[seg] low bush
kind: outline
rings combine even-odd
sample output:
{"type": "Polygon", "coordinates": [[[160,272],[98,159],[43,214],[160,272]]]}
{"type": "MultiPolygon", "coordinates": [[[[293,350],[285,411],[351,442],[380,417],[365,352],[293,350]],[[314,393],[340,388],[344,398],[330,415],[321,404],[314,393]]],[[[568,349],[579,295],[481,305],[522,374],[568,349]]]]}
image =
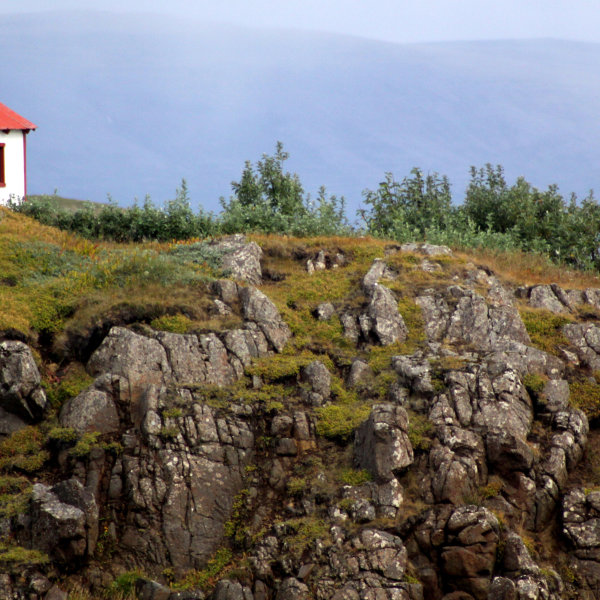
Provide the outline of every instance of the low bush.
{"type": "Polygon", "coordinates": [[[33,473],[41,469],[49,457],[49,453],[43,449],[44,437],[40,430],[36,427],[28,426],[14,433],[5,439],[0,444],[0,470],[7,471],[18,471],[26,473],[33,473]]]}
{"type": "Polygon", "coordinates": [[[365,469],[360,469],[346,468],[341,471],[339,477],[339,481],[344,484],[354,486],[359,486],[372,480],[372,476],[370,472],[365,469]]]}
{"type": "Polygon", "coordinates": [[[367,404],[330,404],[315,410],[318,418],[316,429],[318,434],[329,439],[345,443],[349,440],[358,426],[369,417],[371,407],[367,404]]]}
{"type": "Polygon", "coordinates": [[[590,421],[600,419],[600,385],[595,381],[585,379],[576,381],[570,382],[570,401],[572,405],[583,410],[590,421]]]}

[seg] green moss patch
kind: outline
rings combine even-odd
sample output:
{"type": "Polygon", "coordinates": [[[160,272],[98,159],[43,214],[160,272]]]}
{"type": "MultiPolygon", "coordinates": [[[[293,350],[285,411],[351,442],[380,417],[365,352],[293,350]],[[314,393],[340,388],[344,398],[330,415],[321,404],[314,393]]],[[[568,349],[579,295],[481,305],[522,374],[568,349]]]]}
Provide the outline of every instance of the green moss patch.
{"type": "Polygon", "coordinates": [[[19,471],[27,473],[33,473],[41,469],[49,457],[49,453],[43,449],[44,437],[39,428],[30,426],[22,429],[14,433],[0,443],[0,470],[7,471],[19,471]]]}
{"type": "Polygon", "coordinates": [[[597,420],[600,416],[600,385],[595,381],[585,379],[576,381],[570,383],[570,401],[572,405],[583,410],[590,421],[597,420]]]}
{"type": "Polygon", "coordinates": [[[573,319],[563,315],[558,315],[546,310],[526,308],[520,308],[520,314],[533,345],[546,352],[555,354],[559,345],[568,344],[567,340],[560,330],[565,325],[573,322],[573,319]]]}

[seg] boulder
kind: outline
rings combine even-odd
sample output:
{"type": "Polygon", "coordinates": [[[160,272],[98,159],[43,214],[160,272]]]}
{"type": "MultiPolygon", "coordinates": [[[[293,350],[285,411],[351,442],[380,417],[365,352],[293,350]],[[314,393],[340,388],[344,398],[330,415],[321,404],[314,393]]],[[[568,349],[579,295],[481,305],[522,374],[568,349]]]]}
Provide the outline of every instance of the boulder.
{"type": "Polygon", "coordinates": [[[410,243],[405,243],[400,246],[400,250],[403,252],[408,252],[422,254],[428,256],[452,256],[452,251],[447,246],[424,243],[418,243],[412,242],[410,243]]]}
{"type": "Polygon", "coordinates": [[[307,388],[302,390],[303,397],[305,401],[315,406],[319,406],[326,402],[330,397],[331,391],[331,376],[326,366],[321,361],[313,361],[301,370],[301,381],[306,384],[307,388]]]}
{"type": "Polygon", "coordinates": [[[562,333],[573,346],[580,362],[593,371],[600,370],[600,327],[590,323],[575,323],[562,326],[562,333]]]}
{"type": "Polygon", "coordinates": [[[262,249],[254,242],[248,242],[243,234],[237,234],[220,238],[211,243],[211,248],[221,254],[221,268],[224,273],[235,279],[243,281],[255,285],[261,284],[262,274],[260,261],[262,256],[262,249]]]}
{"type": "Polygon", "coordinates": [[[375,480],[382,483],[387,482],[394,478],[396,472],[400,472],[411,464],[414,459],[413,451],[408,435],[408,416],[405,410],[401,407],[390,404],[380,404],[374,406],[368,419],[359,426],[355,434],[354,451],[355,462],[361,468],[367,469],[372,473],[375,480]]]}
{"type": "Polygon", "coordinates": [[[80,435],[89,432],[98,432],[102,434],[115,433],[119,430],[120,421],[116,406],[111,394],[93,384],[77,396],[67,401],[61,409],[59,419],[62,427],[71,427],[80,435]]]}
{"type": "Polygon", "coordinates": [[[426,333],[430,341],[445,341],[450,343],[468,346],[478,351],[490,351],[499,350],[509,347],[512,341],[530,345],[530,340],[522,320],[507,291],[496,283],[489,291],[487,299],[471,290],[457,285],[449,286],[444,293],[430,294],[419,296],[416,301],[423,311],[426,333]]]}
{"type": "Polygon", "coordinates": [[[366,361],[357,358],[353,360],[350,369],[346,382],[349,387],[355,387],[369,382],[373,377],[373,371],[366,361]]]}
{"type": "Polygon", "coordinates": [[[29,422],[38,420],[42,417],[47,403],[45,394],[41,385],[41,378],[30,348],[21,341],[2,341],[0,345],[0,409],[12,414],[29,422]]]}
{"type": "Polygon", "coordinates": [[[254,287],[251,286],[240,289],[239,295],[243,313],[245,319],[255,322],[266,338],[278,353],[284,348],[291,335],[291,331],[281,318],[280,314],[275,306],[266,295],[254,287]]]}
{"type": "Polygon", "coordinates": [[[325,302],[318,305],[314,313],[316,317],[319,321],[328,321],[335,313],[335,309],[333,304],[329,302],[325,302]]]}
{"type": "Polygon", "coordinates": [[[447,522],[447,540],[441,551],[442,571],[442,577],[447,587],[452,591],[461,591],[469,593],[475,600],[487,600],[496,559],[496,553],[499,537],[499,526],[496,517],[485,508],[466,505],[455,509],[447,522]]]}
{"type": "Polygon", "coordinates": [[[78,480],[70,479],[51,487],[38,483],[33,485],[31,501],[31,547],[47,553],[55,560],[65,563],[88,556],[93,556],[98,534],[98,510],[93,495],[84,488],[78,480]]]}
{"type": "Polygon", "coordinates": [[[254,434],[249,422],[252,412],[240,407],[236,411],[231,405],[226,413],[206,405],[201,388],[189,402],[189,416],[166,420],[154,407],[164,405],[166,390],[160,391],[157,401],[145,403],[149,413],[157,421],[156,428],[144,426],[135,453],[124,452],[121,465],[115,465],[114,478],[122,481],[123,492],[127,499],[124,517],[125,526],[120,535],[120,544],[126,552],[135,552],[139,560],[151,565],[164,567],[174,564],[183,569],[203,568],[208,559],[223,543],[225,523],[231,518],[236,497],[244,487],[247,466],[252,462],[254,454],[254,434]],[[166,443],[159,437],[167,422],[173,433],[166,443]],[[140,521],[147,524],[141,530],[137,525],[140,521]]]}
{"type": "Polygon", "coordinates": [[[398,304],[391,290],[379,284],[375,284],[372,289],[369,303],[366,312],[359,317],[360,327],[364,336],[368,338],[371,334],[378,340],[381,345],[388,345],[405,340],[407,335],[407,329],[403,319],[398,310],[398,304]]]}

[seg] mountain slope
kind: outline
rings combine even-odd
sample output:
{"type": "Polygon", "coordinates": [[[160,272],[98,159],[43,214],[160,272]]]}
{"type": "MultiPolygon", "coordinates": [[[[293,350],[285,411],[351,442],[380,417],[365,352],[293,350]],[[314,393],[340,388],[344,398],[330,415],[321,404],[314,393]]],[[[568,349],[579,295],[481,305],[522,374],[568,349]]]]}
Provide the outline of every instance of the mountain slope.
{"type": "Polygon", "coordinates": [[[510,178],[522,174],[540,188],[554,182],[565,192],[584,194],[596,184],[595,159],[600,153],[600,83],[595,75],[600,59],[600,45],[547,40],[397,45],[341,36],[291,31],[263,31],[147,17],[81,13],[9,16],[0,25],[3,90],[1,100],[40,126],[29,140],[30,192],[50,192],[56,187],[62,195],[99,201],[110,193],[123,204],[149,193],[158,203],[172,196],[182,177],[187,179],[193,200],[215,210],[219,195],[228,195],[230,181],[239,177],[244,161],[272,152],[276,140],[282,140],[292,157],[289,165],[313,194],[321,183],[356,207],[362,188],[375,187],[387,170],[402,178],[414,166],[447,174],[453,183],[456,199],[461,200],[470,164],[503,163],[510,178]]]}

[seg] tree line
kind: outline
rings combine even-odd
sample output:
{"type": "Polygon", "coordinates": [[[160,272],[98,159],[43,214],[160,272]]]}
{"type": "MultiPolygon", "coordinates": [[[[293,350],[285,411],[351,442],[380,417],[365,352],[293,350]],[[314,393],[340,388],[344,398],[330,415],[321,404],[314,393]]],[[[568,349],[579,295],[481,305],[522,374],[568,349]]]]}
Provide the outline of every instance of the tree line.
{"type": "Polygon", "coordinates": [[[46,224],[77,233],[87,238],[137,242],[149,240],[165,241],[207,237],[230,233],[256,232],[303,236],[330,235],[368,235],[399,241],[427,241],[465,248],[480,247],[541,253],[560,263],[581,269],[600,270],[600,206],[591,193],[579,202],[573,193],[567,201],[553,184],[543,191],[534,187],[521,176],[510,186],[501,166],[472,167],[469,181],[462,204],[453,202],[449,180],[437,173],[425,174],[417,167],[399,181],[389,172],[376,189],[363,191],[364,208],[358,210],[359,223],[351,224],[346,215],[344,198],[329,195],[323,186],[314,200],[306,193],[298,176],[285,170],[284,165],[289,156],[279,141],[273,155],[264,155],[256,164],[246,161],[240,180],[232,182],[232,194],[228,199],[220,198],[222,211],[217,215],[201,210],[193,212],[185,180],[172,199],[159,208],[149,198],[129,208],[122,208],[112,201],[98,209],[89,204],[74,212],[64,209],[50,196],[41,196],[12,206],[13,210],[33,217],[46,224]]]}

